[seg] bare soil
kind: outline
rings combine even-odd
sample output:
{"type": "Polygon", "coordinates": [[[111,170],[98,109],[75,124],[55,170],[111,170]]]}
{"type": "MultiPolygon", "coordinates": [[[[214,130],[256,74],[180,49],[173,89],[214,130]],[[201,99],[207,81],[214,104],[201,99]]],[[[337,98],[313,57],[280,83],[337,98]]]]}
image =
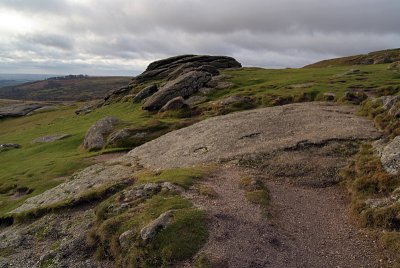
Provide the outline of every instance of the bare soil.
{"type": "MultiPolygon", "coordinates": [[[[195,191],[189,192],[188,197],[198,206],[208,212],[209,240],[198,255],[206,255],[213,267],[383,267],[387,267],[382,251],[372,237],[352,224],[347,213],[348,197],[340,186],[334,186],[322,188],[311,188],[295,186],[287,182],[270,180],[266,181],[272,200],[267,214],[258,206],[248,202],[239,186],[240,179],[250,173],[237,168],[227,167],[220,170],[213,176],[203,183],[212,188],[218,193],[218,197],[214,198],[203,196],[195,191]]],[[[193,267],[193,262],[182,265],[184,267],[193,267]]]]}

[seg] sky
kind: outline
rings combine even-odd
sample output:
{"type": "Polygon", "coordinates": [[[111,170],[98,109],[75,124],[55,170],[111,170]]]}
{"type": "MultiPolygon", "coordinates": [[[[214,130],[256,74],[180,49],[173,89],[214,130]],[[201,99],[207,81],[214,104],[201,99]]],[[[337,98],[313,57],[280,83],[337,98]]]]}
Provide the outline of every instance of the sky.
{"type": "Polygon", "coordinates": [[[400,0],[394,0],[190,0],[0,0],[0,73],[75,74],[104,75],[135,75],[142,72],[151,61],[181,54],[197,54],[226,55],[234,57],[245,66],[255,66],[271,68],[300,67],[322,59],[364,53],[384,49],[400,47],[400,0]]]}

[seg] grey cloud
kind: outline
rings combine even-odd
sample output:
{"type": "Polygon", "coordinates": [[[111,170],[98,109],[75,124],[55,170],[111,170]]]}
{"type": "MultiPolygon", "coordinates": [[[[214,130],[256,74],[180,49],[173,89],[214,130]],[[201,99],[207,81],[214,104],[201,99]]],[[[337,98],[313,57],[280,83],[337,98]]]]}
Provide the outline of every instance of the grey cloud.
{"type": "Polygon", "coordinates": [[[198,0],[98,0],[90,2],[61,0],[57,1],[45,0],[3,0],[0,4],[0,9],[13,10],[27,17],[40,20],[43,25],[40,29],[26,33],[7,36],[0,41],[0,73],[5,64],[14,61],[14,68],[29,66],[47,71],[45,63],[53,70],[85,70],[89,73],[97,72],[126,73],[129,68],[134,72],[144,69],[143,64],[163,57],[187,53],[212,54],[222,54],[234,56],[245,65],[272,67],[298,67],[325,58],[363,53],[375,50],[398,47],[400,43],[400,0],[337,0],[333,1],[313,0],[249,0],[245,1],[229,0],[202,1],[198,0]]]}

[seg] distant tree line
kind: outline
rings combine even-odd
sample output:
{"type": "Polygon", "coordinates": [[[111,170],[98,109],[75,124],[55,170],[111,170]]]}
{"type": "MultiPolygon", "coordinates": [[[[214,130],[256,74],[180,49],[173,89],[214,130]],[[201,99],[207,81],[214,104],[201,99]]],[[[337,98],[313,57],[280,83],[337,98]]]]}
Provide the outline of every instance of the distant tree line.
{"type": "Polygon", "coordinates": [[[70,75],[55,77],[48,78],[45,80],[63,80],[84,78],[88,78],[90,76],[81,74],[77,75],[71,75],[70,73],[70,75]]]}

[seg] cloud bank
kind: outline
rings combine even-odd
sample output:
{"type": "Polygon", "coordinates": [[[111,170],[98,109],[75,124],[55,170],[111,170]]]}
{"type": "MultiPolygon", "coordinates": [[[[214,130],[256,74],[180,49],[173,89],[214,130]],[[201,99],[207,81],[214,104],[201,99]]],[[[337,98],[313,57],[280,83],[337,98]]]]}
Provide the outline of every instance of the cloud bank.
{"type": "Polygon", "coordinates": [[[62,0],[1,0],[0,6],[0,73],[56,73],[61,74],[78,73],[108,75],[134,75],[144,70],[148,63],[157,59],[184,53],[229,55],[235,57],[246,66],[258,66],[274,68],[289,67],[298,67],[326,58],[349,55],[390,48],[400,47],[400,0],[337,0],[333,1],[313,0],[249,0],[245,1],[233,0],[216,0],[212,1],[200,0],[62,0]]]}

